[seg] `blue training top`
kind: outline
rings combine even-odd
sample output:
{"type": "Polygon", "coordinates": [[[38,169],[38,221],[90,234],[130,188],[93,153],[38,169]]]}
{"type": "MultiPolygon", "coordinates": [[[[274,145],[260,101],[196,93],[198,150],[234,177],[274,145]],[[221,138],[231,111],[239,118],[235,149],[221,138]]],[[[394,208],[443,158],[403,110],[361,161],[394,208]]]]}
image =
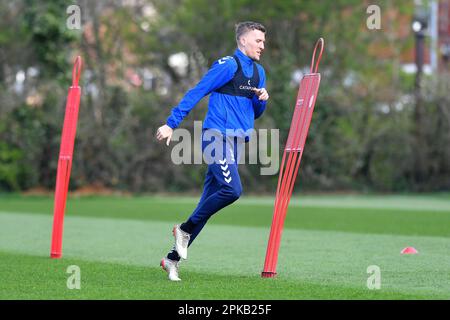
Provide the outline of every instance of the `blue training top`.
{"type": "Polygon", "coordinates": [[[215,91],[219,93],[226,94],[234,96],[241,96],[246,97],[251,100],[255,94],[252,88],[257,88],[259,85],[259,72],[257,68],[256,63],[253,63],[253,69],[252,76],[246,77],[243,72],[241,64],[239,59],[237,56],[233,56],[233,57],[237,64],[237,70],[234,76],[230,81],[220,88],[215,91]]]}
{"type": "Polygon", "coordinates": [[[227,56],[215,61],[209,70],[195,87],[188,91],[178,105],[173,108],[171,114],[167,120],[167,125],[173,129],[177,128],[183,120],[200,100],[205,96],[210,94],[208,110],[206,117],[203,124],[203,129],[217,129],[226,135],[227,129],[236,131],[231,135],[248,138],[254,126],[254,120],[261,116],[265,109],[266,105],[266,101],[260,101],[256,95],[251,91],[251,87],[265,88],[265,72],[262,66],[256,63],[237,48],[233,57],[227,56]],[[259,71],[257,75],[253,74],[255,70],[259,71]],[[259,83],[254,82],[259,78],[259,83]],[[240,59],[237,64],[236,58],[240,59]]]}

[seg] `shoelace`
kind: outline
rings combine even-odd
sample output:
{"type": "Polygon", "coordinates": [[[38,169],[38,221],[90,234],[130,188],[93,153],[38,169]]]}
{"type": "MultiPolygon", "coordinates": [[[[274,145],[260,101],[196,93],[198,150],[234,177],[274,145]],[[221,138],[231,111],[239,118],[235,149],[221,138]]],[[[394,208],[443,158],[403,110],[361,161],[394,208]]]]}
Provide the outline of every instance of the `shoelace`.
{"type": "Polygon", "coordinates": [[[187,248],[190,239],[190,235],[182,231],[181,233],[182,235],[182,242],[183,246],[186,246],[187,248]]]}

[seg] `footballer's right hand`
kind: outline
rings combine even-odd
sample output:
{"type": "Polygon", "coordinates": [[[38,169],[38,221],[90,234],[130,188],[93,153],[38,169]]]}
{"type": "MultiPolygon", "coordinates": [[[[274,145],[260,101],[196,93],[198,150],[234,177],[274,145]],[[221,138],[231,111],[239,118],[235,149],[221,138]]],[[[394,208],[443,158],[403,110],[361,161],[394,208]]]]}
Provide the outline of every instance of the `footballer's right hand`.
{"type": "Polygon", "coordinates": [[[164,125],[159,128],[158,129],[156,135],[157,140],[159,141],[163,140],[167,138],[166,145],[168,146],[171,139],[171,137],[173,133],[173,129],[167,125],[164,125]]]}

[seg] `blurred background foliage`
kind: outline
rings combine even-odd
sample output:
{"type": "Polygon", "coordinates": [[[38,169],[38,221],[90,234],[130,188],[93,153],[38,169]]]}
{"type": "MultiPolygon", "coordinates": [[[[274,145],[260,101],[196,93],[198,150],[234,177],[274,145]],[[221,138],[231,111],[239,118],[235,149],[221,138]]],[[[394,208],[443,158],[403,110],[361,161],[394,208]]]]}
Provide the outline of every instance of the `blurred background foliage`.
{"type": "MultiPolygon", "coordinates": [[[[231,54],[235,48],[234,26],[238,21],[253,20],[263,23],[268,28],[266,50],[261,61],[267,72],[267,88],[271,96],[266,112],[256,123],[257,128],[280,128],[281,149],[287,136],[300,77],[308,71],[313,48],[319,36],[325,38],[325,49],[319,70],[322,80],[296,190],[323,191],[361,191],[370,192],[437,191],[450,189],[450,132],[449,73],[444,72],[423,78],[423,102],[420,123],[415,118],[414,75],[403,73],[401,67],[402,55],[414,46],[408,19],[414,10],[412,1],[376,1],[382,9],[382,30],[369,30],[366,25],[368,3],[360,0],[308,1],[268,1],[246,0],[221,1],[191,0],[54,1],[0,0],[0,191],[21,191],[39,187],[52,190],[54,186],[64,110],[74,59],[77,55],[83,56],[82,95],[70,188],[77,189],[93,185],[121,191],[140,192],[182,192],[199,191],[206,165],[173,165],[170,159],[170,149],[155,140],[154,135],[187,90],[195,85],[213,62],[220,57],[231,54]],[[65,24],[69,16],[65,9],[75,3],[81,8],[81,30],[69,30],[65,24]],[[416,137],[418,122],[421,126],[422,140],[416,137]]],[[[242,165],[240,171],[246,193],[275,193],[277,176],[260,176],[260,165],[242,165]]],[[[205,97],[180,126],[193,131],[193,121],[203,119],[208,105],[205,97]]]]}

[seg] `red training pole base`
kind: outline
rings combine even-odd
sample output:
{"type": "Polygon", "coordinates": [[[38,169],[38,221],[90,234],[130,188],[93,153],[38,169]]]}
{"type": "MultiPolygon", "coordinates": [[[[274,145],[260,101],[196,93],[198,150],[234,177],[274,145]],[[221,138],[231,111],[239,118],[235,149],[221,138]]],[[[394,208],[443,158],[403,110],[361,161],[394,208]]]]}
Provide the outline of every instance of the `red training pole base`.
{"type": "Polygon", "coordinates": [[[50,258],[54,259],[58,259],[62,257],[62,254],[60,253],[56,253],[52,252],[50,255],[50,258]]]}
{"type": "Polygon", "coordinates": [[[275,272],[262,272],[261,275],[262,278],[272,278],[276,277],[277,273],[275,272]]]}

